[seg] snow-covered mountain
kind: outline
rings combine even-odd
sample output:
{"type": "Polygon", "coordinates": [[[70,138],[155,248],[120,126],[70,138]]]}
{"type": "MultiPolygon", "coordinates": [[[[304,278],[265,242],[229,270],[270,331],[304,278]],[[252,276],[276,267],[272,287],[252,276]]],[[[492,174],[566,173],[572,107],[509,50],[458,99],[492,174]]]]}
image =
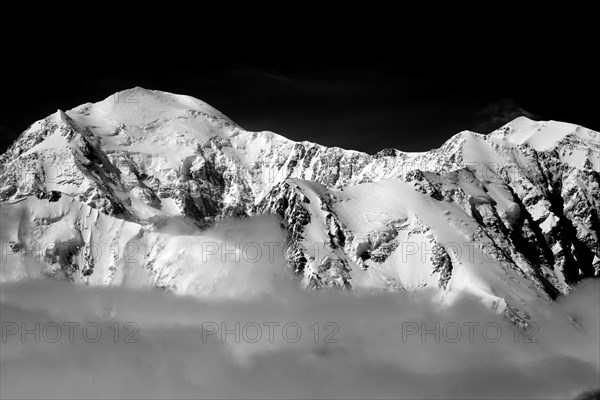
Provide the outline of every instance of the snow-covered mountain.
{"type": "Polygon", "coordinates": [[[464,131],[453,136],[438,149],[416,154],[387,148],[374,155],[306,142],[295,142],[274,133],[246,131],[211,106],[192,97],[136,88],[117,93],[98,103],[88,103],[33,123],[0,158],[0,197],[2,257],[0,283],[40,275],[97,285],[117,285],[132,281],[181,293],[207,295],[219,290],[219,282],[239,280],[244,273],[205,261],[209,243],[225,243],[227,239],[213,235],[209,227],[220,221],[260,214],[277,214],[288,237],[275,232],[261,232],[258,246],[266,255],[278,240],[283,251],[284,272],[298,277],[306,288],[336,287],[354,290],[416,290],[434,287],[443,302],[462,292],[474,293],[493,308],[524,324],[536,313],[543,313],[555,298],[583,278],[600,276],[600,133],[569,123],[518,118],[488,135],[464,131]],[[131,271],[144,270],[142,279],[131,271]]]}

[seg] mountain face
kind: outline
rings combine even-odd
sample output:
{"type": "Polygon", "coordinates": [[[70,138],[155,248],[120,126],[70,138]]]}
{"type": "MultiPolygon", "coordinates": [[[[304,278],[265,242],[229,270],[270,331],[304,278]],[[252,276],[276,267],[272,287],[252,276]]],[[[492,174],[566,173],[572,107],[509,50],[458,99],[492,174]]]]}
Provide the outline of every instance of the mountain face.
{"type": "Polygon", "coordinates": [[[216,283],[236,274],[233,270],[224,275],[218,265],[203,262],[208,243],[224,241],[207,233],[216,222],[262,214],[276,214],[286,235],[284,241],[274,233],[266,233],[259,247],[267,252],[268,243],[280,240],[284,266],[305,288],[340,288],[352,290],[416,290],[433,287],[444,302],[463,292],[474,293],[491,307],[524,324],[583,278],[600,276],[600,133],[576,125],[519,118],[488,135],[463,130],[437,149],[416,154],[387,148],[374,155],[306,142],[295,142],[271,132],[248,132],[206,103],[187,96],[136,88],[118,93],[98,103],[88,103],[33,123],[0,158],[0,197],[2,257],[0,283],[37,275],[95,285],[119,285],[135,280],[132,264],[144,272],[141,284],[176,292],[206,295],[216,292],[216,283]]]}

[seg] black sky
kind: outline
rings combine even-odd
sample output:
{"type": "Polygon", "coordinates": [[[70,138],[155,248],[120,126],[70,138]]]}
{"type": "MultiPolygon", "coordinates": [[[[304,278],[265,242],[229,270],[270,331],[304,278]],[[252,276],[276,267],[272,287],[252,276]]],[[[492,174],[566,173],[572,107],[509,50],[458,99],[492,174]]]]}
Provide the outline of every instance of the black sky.
{"type": "Polygon", "coordinates": [[[301,9],[269,10],[233,15],[227,10],[155,10],[152,15],[88,14],[83,16],[7,15],[2,22],[3,94],[1,98],[0,153],[31,123],[59,109],[70,109],[82,103],[98,101],[120,90],[137,86],[191,95],[212,104],[248,130],[271,130],[295,140],[306,140],[374,153],[387,146],[409,151],[421,151],[436,147],[453,134],[464,129],[486,131],[525,111],[542,119],[564,120],[600,130],[597,27],[589,21],[593,14],[584,10],[536,10],[510,9],[503,14],[495,10],[474,15],[472,10],[443,9],[437,8],[419,10],[367,8],[327,10],[305,6],[301,9]],[[467,12],[462,19],[450,15],[450,11],[467,12]]]}

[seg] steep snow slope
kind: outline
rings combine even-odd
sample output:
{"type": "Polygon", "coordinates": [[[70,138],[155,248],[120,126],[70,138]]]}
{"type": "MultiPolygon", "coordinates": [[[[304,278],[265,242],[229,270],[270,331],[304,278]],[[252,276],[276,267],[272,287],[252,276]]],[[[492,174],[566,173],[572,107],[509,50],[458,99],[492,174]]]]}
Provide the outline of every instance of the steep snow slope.
{"type": "Polygon", "coordinates": [[[271,259],[262,259],[260,263],[252,261],[258,251],[267,253],[269,249],[261,243],[252,242],[244,231],[250,227],[255,235],[259,231],[265,242],[278,243],[282,250],[284,237],[275,219],[251,220],[237,227],[238,231],[228,235],[223,229],[212,229],[200,232],[195,227],[166,226],[160,231],[152,230],[150,226],[111,217],[66,195],[51,199],[41,199],[31,196],[20,200],[4,203],[0,209],[2,224],[0,239],[3,244],[3,257],[0,282],[31,278],[66,279],[87,285],[125,285],[131,287],[154,287],[166,289],[181,294],[233,296],[240,293],[251,294],[267,290],[273,277],[283,275],[285,271],[282,251],[274,252],[271,259]],[[230,243],[237,243],[226,256],[217,250],[230,243]]]}
{"type": "MultiPolygon", "coordinates": [[[[69,255],[39,263],[39,270],[52,269],[75,281],[74,264],[86,272],[84,281],[102,284],[122,284],[128,268],[117,261],[97,260],[85,247],[97,242],[100,247],[136,245],[144,255],[135,268],[145,272],[143,283],[180,292],[211,293],[216,274],[234,282],[237,273],[212,265],[210,272],[203,271],[202,255],[189,249],[205,242],[206,228],[221,220],[255,214],[277,214],[289,236],[285,256],[291,272],[297,274],[307,288],[334,287],[361,290],[417,290],[423,287],[436,287],[443,301],[450,301],[457,292],[468,291],[479,294],[484,301],[522,321],[582,278],[600,275],[600,133],[574,125],[552,121],[538,122],[521,117],[488,135],[467,131],[456,134],[438,149],[422,153],[407,153],[388,148],[374,155],[306,142],[294,142],[272,132],[248,132],[205,103],[191,97],[136,88],[117,93],[98,103],[87,103],[66,112],[58,112],[30,126],[0,159],[0,198],[2,210],[2,239],[11,257],[36,245],[24,232],[40,232],[41,221],[55,221],[40,237],[51,242],[74,242],[79,246],[69,255]],[[105,222],[86,225],[84,214],[105,222]],[[92,269],[84,265],[86,257],[96,266],[92,269]],[[168,230],[175,220],[180,228],[168,230]]],[[[1,281],[22,278],[26,267],[2,259],[1,281]]]]}

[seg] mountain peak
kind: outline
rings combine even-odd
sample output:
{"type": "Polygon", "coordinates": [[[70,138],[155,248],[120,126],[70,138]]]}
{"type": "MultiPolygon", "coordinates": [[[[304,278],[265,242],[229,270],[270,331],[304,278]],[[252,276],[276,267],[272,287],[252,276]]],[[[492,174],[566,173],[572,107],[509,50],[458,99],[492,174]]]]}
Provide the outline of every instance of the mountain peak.
{"type": "Polygon", "coordinates": [[[179,117],[186,113],[191,114],[197,113],[226,121],[232,125],[236,124],[218,110],[202,100],[190,96],[155,90],[151,90],[136,86],[136,87],[117,92],[98,103],[90,103],[77,107],[70,111],[76,111],[84,106],[87,111],[96,109],[100,113],[126,123],[127,120],[137,123],[149,123],[158,118],[170,119],[179,117]]]}
{"type": "Polygon", "coordinates": [[[557,121],[536,121],[524,116],[520,116],[490,134],[492,137],[504,139],[512,143],[520,145],[525,144],[530,146],[539,151],[543,151],[548,150],[556,146],[561,140],[570,135],[578,134],[582,127],[574,124],[557,121]]]}
{"type": "MultiPolygon", "coordinates": [[[[176,220],[185,220],[201,228],[226,218],[269,213],[279,214],[290,235],[289,262],[296,273],[304,274],[306,287],[337,286],[361,288],[403,288],[436,287],[444,293],[462,290],[480,292],[487,303],[516,305],[526,298],[540,299],[566,292],[580,277],[600,274],[597,227],[598,191],[597,174],[589,174],[590,168],[600,172],[600,134],[571,124],[519,117],[488,136],[469,131],[457,133],[438,149],[421,153],[404,153],[395,149],[385,149],[375,155],[291,140],[270,132],[246,132],[213,107],[194,97],[136,87],[119,92],[97,103],[87,103],[34,123],[1,158],[0,202],[29,198],[32,209],[47,210],[40,201],[55,199],[60,192],[76,200],[68,226],[71,237],[91,238],[91,226],[80,216],[83,205],[104,216],[107,227],[127,221],[129,227],[122,234],[107,228],[99,234],[106,242],[140,240],[140,247],[150,246],[157,259],[141,261],[158,284],[175,288],[182,284],[168,254],[161,258],[163,244],[179,238],[161,235],[162,244],[152,241],[159,236],[138,234],[145,231],[163,235],[161,229],[176,220]],[[424,253],[404,262],[401,243],[422,241],[424,253]],[[332,255],[328,269],[306,263],[309,256],[321,261],[326,253],[332,255]],[[464,241],[481,243],[476,258],[459,257],[472,252],[464,241]],[[519,289],[515,291],[502,283],[514,280],[519,289]],[[447,243],[457,244],[459,249],[443,248],[447,243]],[[487,250],[497,259],[490,264],[487,250]],[[162,268],[174,274],[161,275],[162,268]]],[[[102,283],[119,281],[110,257],[96,260],[93,272],[87,270],[80,280],[102,283]]],[[[59,203],[41,217],[51,221],[64,214],[59,203]]],[[[10,240],[19,236],[21,221],[15,218],[10,240]]],[[[18,210],[2,205],[6,215],[26,215],[18,210]]],[[[198,259],[183,257],[181,263],[192,266],[198,259]]],[[[46,240],[63,240],[48,229],[46,240]]],[[[19,245],[29,246],[24,235],[19,245]]],[[[14,276],[0,274],[0,281],[14,276]]]]}
{"type": "Polygon", "coordinates": [[[55,113],[50,116],[50,118],[54,119],[57,123],[58,122],[68,123],[69,118],[62,110],[58,109],[55,113]]]}

